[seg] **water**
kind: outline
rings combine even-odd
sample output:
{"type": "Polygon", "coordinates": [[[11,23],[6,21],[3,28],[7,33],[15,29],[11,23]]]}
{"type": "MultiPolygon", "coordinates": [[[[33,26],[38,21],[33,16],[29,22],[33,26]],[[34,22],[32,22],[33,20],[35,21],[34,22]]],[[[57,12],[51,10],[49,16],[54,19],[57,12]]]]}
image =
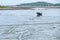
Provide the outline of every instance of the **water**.
{"type": "Polygon", "coordinates": [[[57,34],[60,33],[60,20],[59,22],[60,18],[60,9],[38,9],[40,10],[34,9],[36,10],[0,10],[0,39],[3,40],[60,40],[60,35],[57,34]],[[40,17],[38,17],[36,15],[37,11],[38,12],[40,12],[44,15],[40,17]]]}
{"type": "MultiPolygon", "coordinates": [[[[58,21],[57,19],[56,16],[60,16],[60,9],[47,9],[47,10],[13,10],[13,11],[12,10],[6,10],[6,11],[5,10],[2,10],[0,11],[0,24],[15,24],[15,23],[21,23],[22,22],[22,23],[26,21],[31,21],[33,19],[34,21],[37,21],[37,19],[39,20],[43,20],[43,21],[46,20],[45,17],[53,19],[53,20],[56,19],[58,21]],[[38,18],[36,17],[36,12],[42,12],[43,16],[38,18]],[[53,17],[54,15],[55,17],[53,17]],[[49,16],[51,16],[49,17],[49,16]],[[54,19],[53,18],[54,18],[54,19]],[[44,20],[43,19],[44,19],[44,20]]],[[[49,19],[47,19],[48,21],[49,19]]]]}

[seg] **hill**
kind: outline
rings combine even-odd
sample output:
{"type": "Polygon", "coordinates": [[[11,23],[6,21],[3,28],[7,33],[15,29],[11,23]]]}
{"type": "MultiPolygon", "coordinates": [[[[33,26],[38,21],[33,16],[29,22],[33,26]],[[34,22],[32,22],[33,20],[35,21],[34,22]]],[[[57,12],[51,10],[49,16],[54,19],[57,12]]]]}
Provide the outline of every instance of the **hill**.
{"type": "Polygon", "coordinates": [[[15,6],[60,6],[60,3],[55,4],[51,3],[43,2],[34,2],[32,3],[25,3],[17,5],[15,6]]]}

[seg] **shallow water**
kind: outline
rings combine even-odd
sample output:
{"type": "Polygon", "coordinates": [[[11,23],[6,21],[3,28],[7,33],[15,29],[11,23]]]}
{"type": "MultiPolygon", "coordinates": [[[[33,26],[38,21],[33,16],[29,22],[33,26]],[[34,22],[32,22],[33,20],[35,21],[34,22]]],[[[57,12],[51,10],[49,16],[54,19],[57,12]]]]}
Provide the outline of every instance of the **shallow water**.
{"type": "Polygon", "coordinates": [[[3,40],[60,40],[60,34],[59,36],[60,30],[60,20],[59,22],[60,18],[60,9],[42,9],[38,10],[34,9],[36,10],[0,10],[0,39],[3,40]],[[36,14],[37,12],[41,12],[43,15],[41,17],[37,17],[36,14]]]}
{"type": "Polygon", "coordinates": [[[60,16],[60,9],[47,9],[48,10],[40,9],[40,10],[2,10],[0,11],[0,24],[15,24],[15,23],[24,23],[25,21],[31,21],[31,20],[38,21],[38,20],[42,20],[43,22],[44,20],[48,20],[49,21],[51,18],[53,22],[53,20],[55,21],[56,20],[60,19],[58,18],[60,16]],[[39,17],[40,18],[36,17],[36,14],[37,12],[42,12],[43,16],[42,17],[39,17]],[[48,19],[45,18],[47,17],[48,19]],[[37,19],[39,19],[37,20],[37,19]],[[54,19],[56,19],[54,20],[54,19]],[[57,16],[58,16],[58,17],[57,16]]]}

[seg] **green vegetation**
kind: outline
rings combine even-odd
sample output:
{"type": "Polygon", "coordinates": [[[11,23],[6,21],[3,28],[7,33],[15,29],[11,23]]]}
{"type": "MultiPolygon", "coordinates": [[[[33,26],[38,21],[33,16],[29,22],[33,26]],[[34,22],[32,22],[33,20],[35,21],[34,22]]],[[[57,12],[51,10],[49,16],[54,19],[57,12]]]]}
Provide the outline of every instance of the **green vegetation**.
{"type": "Polygon", "coordinates": [[[5,8],[5,6],[1,6],[0,4],[0,8],[5,8]]]}
{"type": "Polygon", "coordinates": [[[43,2],[36,2],[32,3],[26,3],[18,5],[15,6],[60,6],[60,3],[55,4],[51,3],[43,2]]]}
{"type": "Polygon", "coordinates": [[[55,4],[55,6],[60,6],[60,3],[56,3],[58,4],[55,4]]]}

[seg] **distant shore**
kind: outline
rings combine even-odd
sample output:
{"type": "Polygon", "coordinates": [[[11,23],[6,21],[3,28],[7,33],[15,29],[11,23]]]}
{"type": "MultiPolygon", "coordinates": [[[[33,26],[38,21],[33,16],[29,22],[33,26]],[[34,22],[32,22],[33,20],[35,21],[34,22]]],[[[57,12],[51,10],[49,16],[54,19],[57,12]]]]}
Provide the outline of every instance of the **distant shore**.
{"type": "Polygon", "coordinates": [[[0,8],[0,10],[33,10],[33,8],[60,8],[60,7],[7,7],[5,8],[0,8]]]}

